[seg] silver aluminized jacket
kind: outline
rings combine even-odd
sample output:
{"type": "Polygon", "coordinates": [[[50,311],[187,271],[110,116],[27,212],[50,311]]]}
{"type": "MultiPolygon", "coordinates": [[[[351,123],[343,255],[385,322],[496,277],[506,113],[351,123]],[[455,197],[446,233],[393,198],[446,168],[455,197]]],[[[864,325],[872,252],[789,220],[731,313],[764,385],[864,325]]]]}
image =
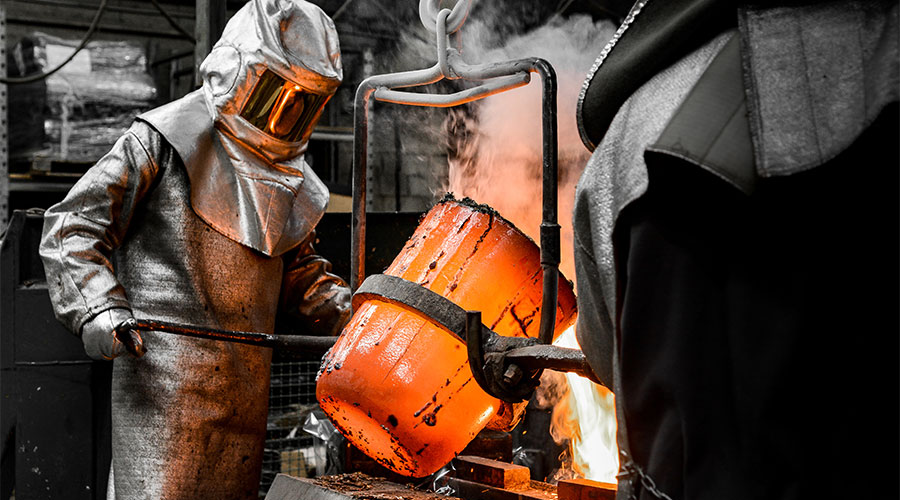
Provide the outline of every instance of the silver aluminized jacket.
{"type": "MultiPolygon", "coordinates": [[[[151,127],[139,121],[122,137],[112,151],[79,181],[64,201],[46,213],[42,254],[57,315],[76,333],[88,319],[108,308],[131,308],[135,316],[235,330],[271,332],[279,305],[319,325],[319,333],[332,333],[347,314],[349,293],[340,280],[325,273],[329,264],[312,253],[309,239],[285,257],[270,257],[234,241],[211,229],[190,207],[188,174],[176,151],[151,127]],[[115,248],[116,271],[112,272],[110,253],[115,248]]],[[[112,408],[116,498],[257,498],[268,399],[270,349],[145,332],[144,341],[148,351],[144,358],[119,357],[114,362],[112,408]]]]}
{"type": "MultiPolygon", "coordinates": [[[[56,316],[72,331],[79,334],[86,322],[109,309],[130,310],[137,317],[232,330],[273,332],[277,311],[296,317],[307,334],[336,334],[349,317],[349,290],[341,280],[327,272],[331,264],[313,253],[314,227],[323,213],[328,191],[302,158],[306,143],[279,143],[264,136],[225,107],[244,98],[264,65],[295,82],[320,84],[319,90],[330,94],[341,79],[339,53],[332,22],[314,6],[302,1],[252,0],[233,17],[215,50],[204,63],[204,88],[139,118],[113,149],[83,176],[63,201],[46,211],[41,251],[56,316]],[[223,45],[233,55],[234,69],[221,58],[223,45]],[[236,80],[223,85],[221,75],[228,70],[236,80]]],[[[125,355],[114,360],[112,402],[115,497],[122,499],[257,499],[266,423],[271,353],[270,349],[144,331],[147,354],[138,360],[125,355]]]]}

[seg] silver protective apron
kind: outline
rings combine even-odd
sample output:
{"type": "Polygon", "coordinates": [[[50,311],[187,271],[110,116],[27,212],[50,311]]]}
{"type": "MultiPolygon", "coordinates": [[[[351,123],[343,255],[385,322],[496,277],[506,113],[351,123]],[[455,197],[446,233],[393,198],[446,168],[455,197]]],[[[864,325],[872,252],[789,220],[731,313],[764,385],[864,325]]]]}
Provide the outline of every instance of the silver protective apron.
{"type": "MultiPolygon", "coordinates": [[[[98,312],[113,307],[130,307],[136,317],[246,331],[273,332],[283,273],[283,259],[265,256],[211,229],[190,209],[190,182],[179,156],[146,123],[136,122],[113,149],[77,183],[65,201],[46,212],[43,252],[54,301],[58,315],[74,332],[98,312]],[[111,248],[117,247],[115,277],[109,266],[96,265],[111,248]]],[[[147,354],[139,360],[124,355],[114,361],[112,388],[112,441],[116,499],[257,499],[267,412],[270,350],[237,344],[185,338],[162,333],[144,332],[147,354]]]]}
{"type": "MultiPolygon", "coordinates": [[[[270,70],[323,96],[332,93],[341,80],[340,52],[333,23],[317,6],[304,1],[251,0],[232,17],[215,49],[202,64],[203,88],[177,101],[142,115],[107,154],[79,180],[63,201],[46,211],[41,250],[55,316],[76,334],[99,313],[114,308],[132,311],[135,317],[232,330],[273,332],[276,312],[284,312],[307,334],[335,334],[350,316],[349,291],[341,279],[329,274],[330,264],[312,251],[313,229],[327,205],[328,191],[302,158],[307,143],[272,140],[237,115],[262,71],[270,70]]],[[[138,360],[125,355],[114,360],[112,397],[114,486],[116,499],[257,499],[266,424],[271,350],[145,331],[146,355],[138,360]]]]}
{"type": "MultiPolygon", "coordinates": [[[[41,251],[55,314],[72,332],[80,332],[83,325],[101,312],[113,308],[129,309],[137,317],[232,330],[273,332],[276,312],[287,313],[306,334],[335,335],[350,317],[350,293],[342,279],[328,273],[331,264],[313,253],[311,232],[285,257],[272,257],[223,235],[204,222],[191,207],[189,173],[176,150],[148,123],[138,120],[106,156],[87,172],[62,202],[46,211],[41,251]]],[[[271,350],[145,331],[146,355],[138,360],[124,355],[113,362],[112,433],[115,499],[257,499],[266,424],[271,350]]]]}

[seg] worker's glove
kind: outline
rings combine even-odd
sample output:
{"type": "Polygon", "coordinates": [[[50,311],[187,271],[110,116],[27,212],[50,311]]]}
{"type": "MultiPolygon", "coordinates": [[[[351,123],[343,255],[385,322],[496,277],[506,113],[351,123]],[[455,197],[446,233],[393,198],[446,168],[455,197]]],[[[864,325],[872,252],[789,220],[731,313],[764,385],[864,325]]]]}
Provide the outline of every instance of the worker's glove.
{"type": "Polygon", "coordinates": [[[346,283],[339,277],[330,273],[332,265],[329,261],[315,253],[313,245],[316,231],[312,231],[308,237],[299,245],[295,255],[285,258],[286,270],[282,282],[280,310],[292,318],[304,334],[311,335],[338,336],[351,317],[351,292],[346,283]]]}
{"type": "Polygon", "coordinates": [[[142,357],[145,352],[143,341],[137,330],[133,328],[135,322],[130,311],[122,308],[114,308],[102,312],[88,322],[83,325],[81,336],[84,345],[85,351],[91,358],[99,360],[110,360],[126,352],[135,357],[142,357]]]}

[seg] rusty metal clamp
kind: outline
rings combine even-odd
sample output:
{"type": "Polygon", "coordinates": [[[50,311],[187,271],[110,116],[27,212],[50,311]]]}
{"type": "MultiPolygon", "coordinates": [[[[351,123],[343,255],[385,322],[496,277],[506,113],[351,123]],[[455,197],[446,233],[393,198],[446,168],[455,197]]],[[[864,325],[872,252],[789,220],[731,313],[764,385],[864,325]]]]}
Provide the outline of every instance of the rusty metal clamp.
{"type": "Polygon", "coordinates": [[[427,28],[433,24],[438,37],[438,61],[432,68],[372,76],[361,82],[356,92],[354,115],[354,156],[352,180],[353,203],[350,286],[354,292],[364,279],[367,162],[368,148],[368,110],[372,99],[400,104],[433,107],[447,107],[459,105],[527,84],[532,72],[539,73],[542,83],[542,100],[543,214],[540,234],[541,262],[543,270],[543,284],[542,317],[539,336],[543,343],[549,343],[552,337],[557,301],[558,267],[560,260],[560,227],[558,223],[557,166],[558,149],[557,136],[557,83],[555,71],[547,61],[538,58],[524,59],[468,66],[462,59],[458,50],[446,47],[447,33],[457,31],[464,20],[469,0],[459,0],[452,11],[445,9],[437,13],[434,0],[420,0],[420,16],[427,28]],[[431,84],[444,79],[462,79],[483,82],[478,86],[452,94],[429,94],[395,90],[431,84]]]}
{"type": "Polygon", "coordinates": [[[508,402],[515,403],[528,399],[533,389],[537,386],[541,371],[545,369],[574,373],[588,379],[597,384],[603,385],[589,364],[582,350],[539,343],[534,339],[503,337],[481,325],[481,313],[477,311],[467,311],[465,333],[468,358],[473,377],[481,388],[493,396],[508,402]],[[496,355],[495,365],[490,378],[486,370],[488,358],[496,355]]]}

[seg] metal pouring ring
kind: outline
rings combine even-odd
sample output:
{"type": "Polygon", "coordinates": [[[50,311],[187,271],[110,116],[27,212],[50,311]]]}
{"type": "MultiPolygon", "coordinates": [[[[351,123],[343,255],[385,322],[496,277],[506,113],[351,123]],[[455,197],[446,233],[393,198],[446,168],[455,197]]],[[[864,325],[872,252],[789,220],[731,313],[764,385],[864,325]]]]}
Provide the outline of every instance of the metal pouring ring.
{"type": "MultiPolygon", "coordinates": [[[[419,7],[419,14],[421,22],[430,32],[435,33],[436,29],[437,14],[441,9],[439,8],[440,0],[420,0],[419,7]]],[[[471,0],[458,0],[447,20],[446,27],[446,31],[448,35],[456,32],[465,22],[471,0]]]]}
{"type": "Polygon", "coordinates": [[[353,295],[352,301],[354,310],[358,309],[363,301],[375,298],[387,301],[401,306],[424,315],[433,322],[447,330],[458,339],[465,343],[465,332],[466,314],[464,309],[441,295],[417,284],[396,276],[381,274],[375,274],[368,277],[353,295]]]}
{"type": "MultiPolygon", "coordinates": [[[[481,312],[467,312],[461,307],[445,297],[415,283],[396,276],[381,274],[375,274],[368,276],[355,293],[352,300],[354,310],[358,310],[364,301],[375,299],[389,302],[425,316],[436,325],[444,328],[455,337],[467,345],[470,368],[477,384],[488,394],[508,402],[517,403],[528,398],[516,393],[518,387],[522,393],[529,393],[537,383],[539,372],[529,373],[526,379],[524,371],[514,383],[509,383],[509,390],[489,384],[484,369],[485,352],[482,342],[490,336],[500,336],[481,323],[481,312]]],[[[551,350],[554,346],[542,346],[551,350]]]]}

